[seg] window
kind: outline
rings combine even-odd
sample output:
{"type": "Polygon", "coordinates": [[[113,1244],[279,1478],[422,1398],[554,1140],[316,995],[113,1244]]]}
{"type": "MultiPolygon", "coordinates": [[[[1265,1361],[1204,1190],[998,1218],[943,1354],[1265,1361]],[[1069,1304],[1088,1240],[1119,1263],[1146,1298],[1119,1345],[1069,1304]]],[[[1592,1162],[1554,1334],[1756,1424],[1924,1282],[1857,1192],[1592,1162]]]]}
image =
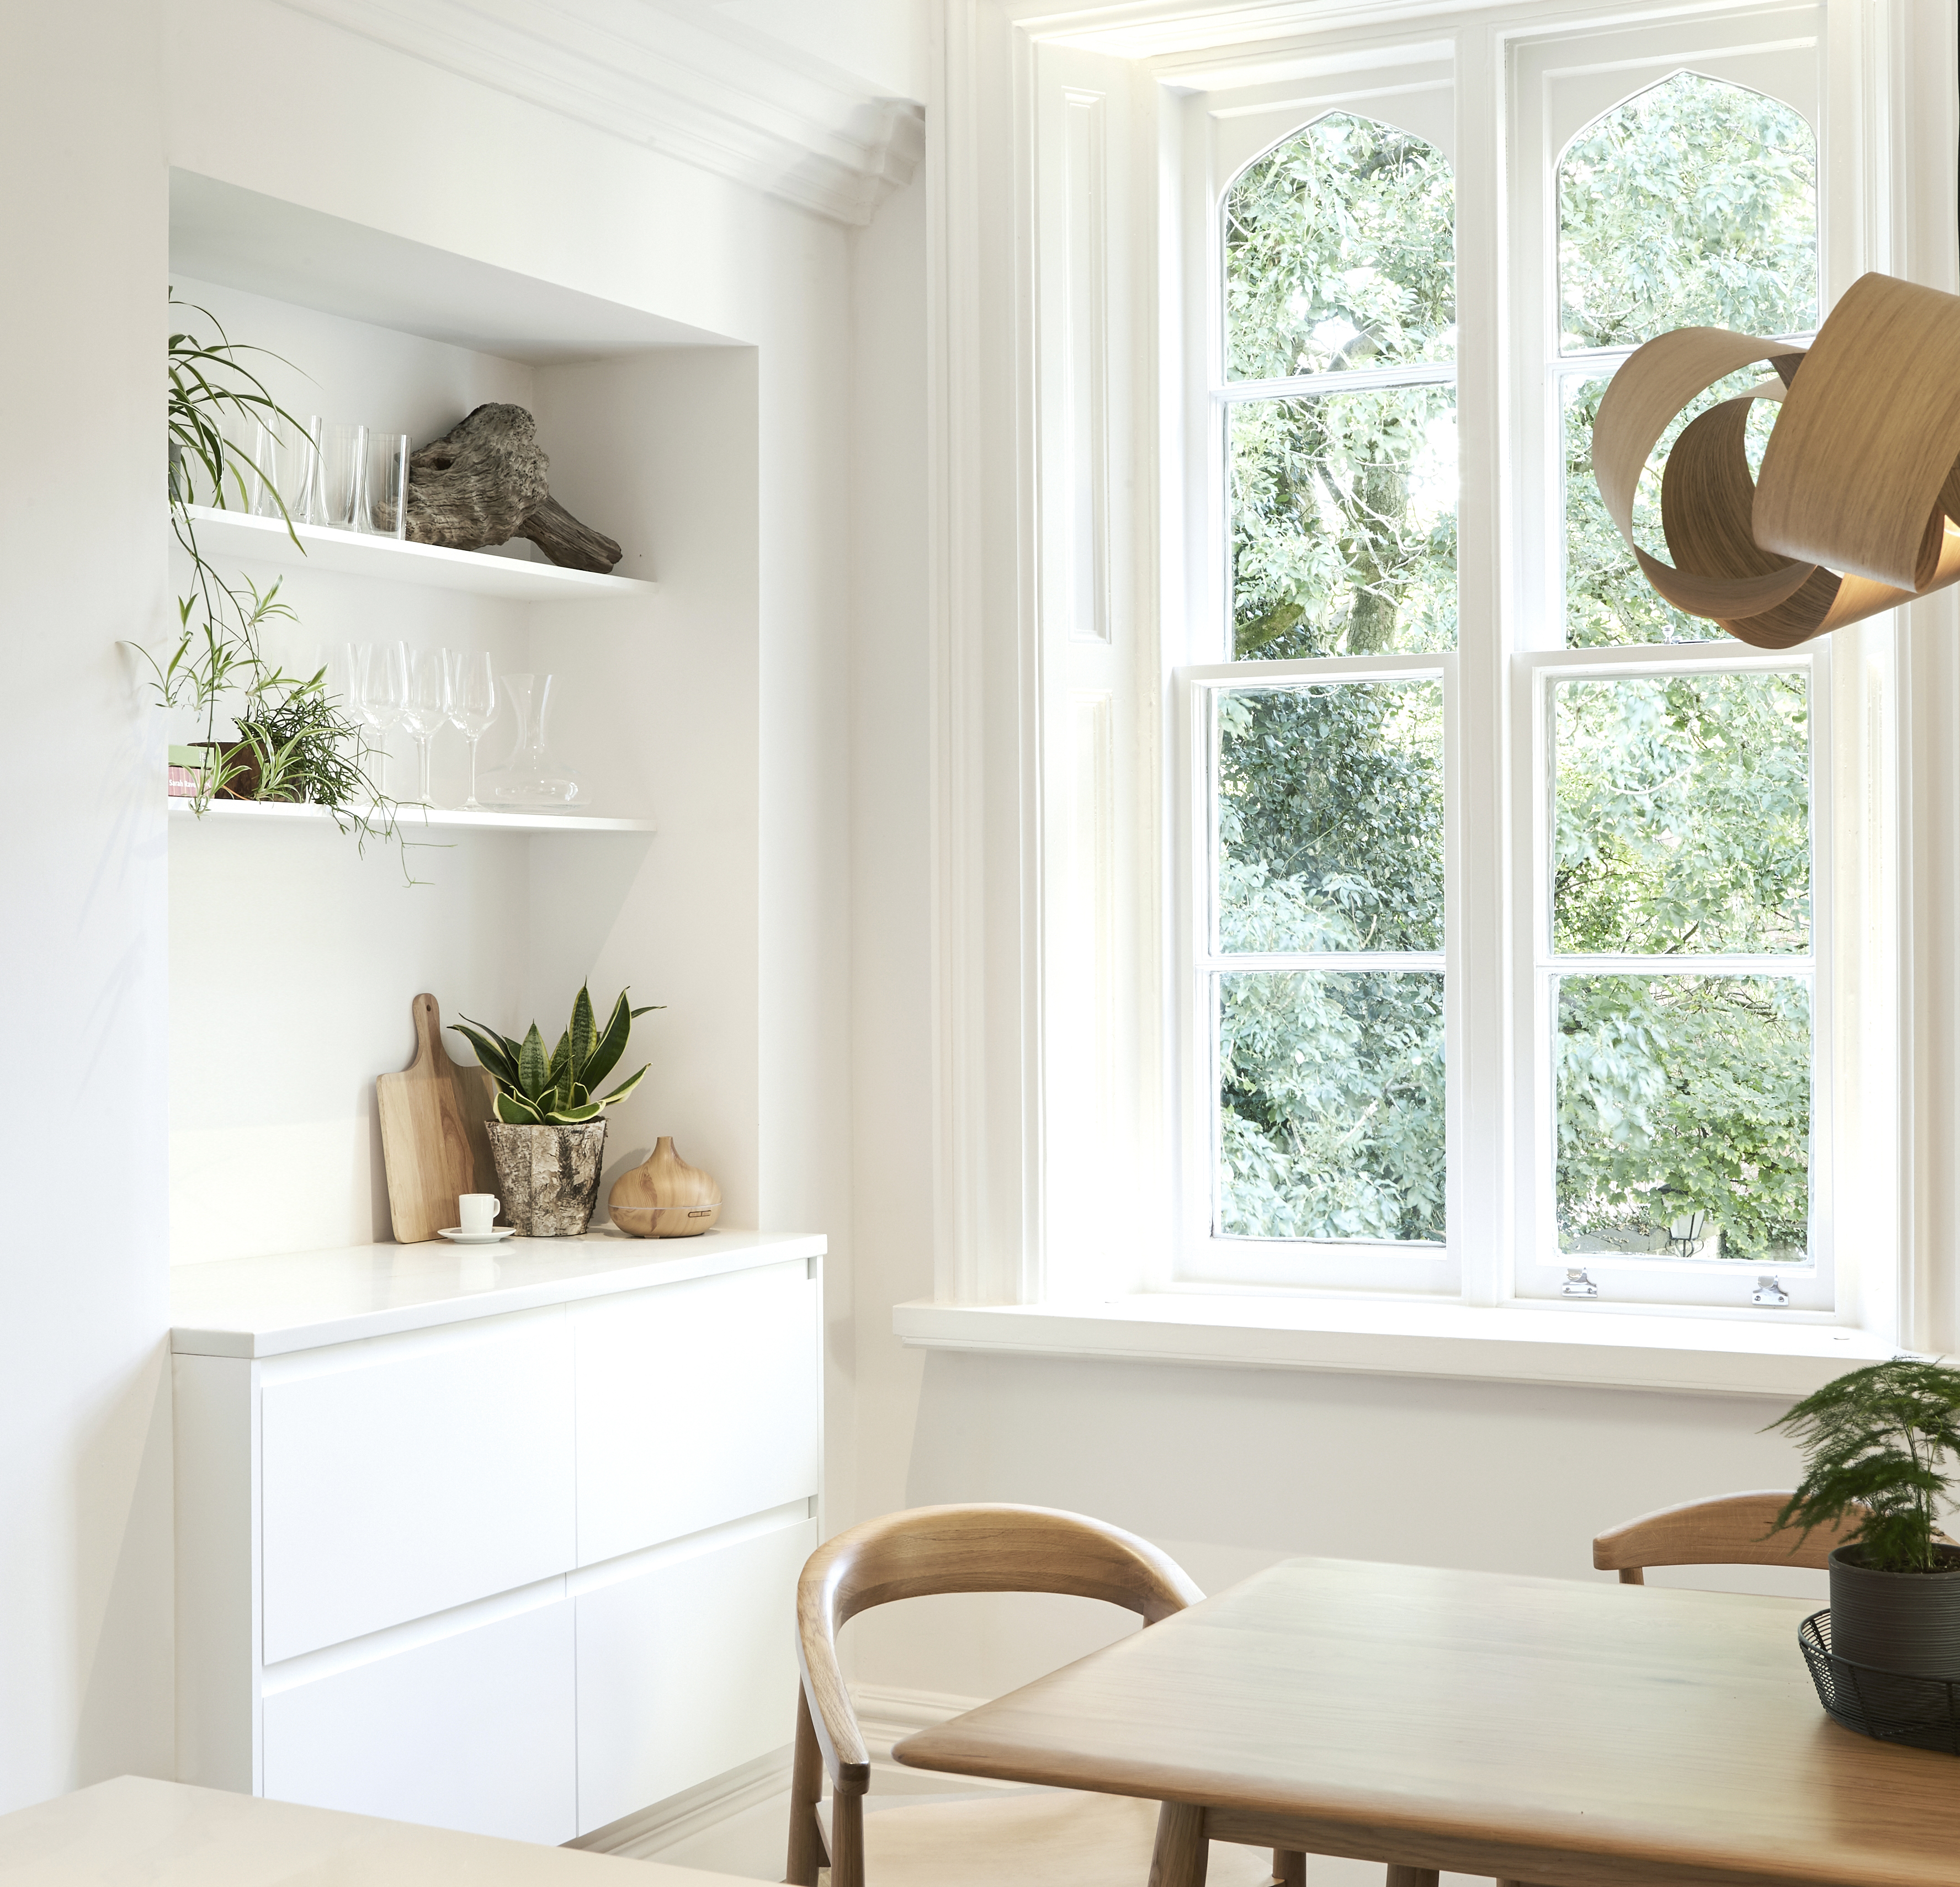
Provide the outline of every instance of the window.
{"type": "MultiPolygon", "coordinates": [[[[1371,69],[1356,55],[1321,81],[1221,91],[1185,108],[1187,171],[1203,204],[1214,312],[1189,342],[1214,456],[1185,514],[1213,544],[1214,655],[1197,632],[1176,663],[1188,759],[1183,1239],[1169,1281],[1742,1309],[1763,1287],[1801,1314],[1834,1310],[1827,1064],[1841,964],[1831,951],[1830,651],[1764,657],[1659,602],[1606,518],[1591,476],[1590,424],[1612,371],[1643,339],[1698,323],[1801,340],[1819,308],[1816,16],[1793,12],[1809,35],[1749,40],[1734,21],[1569,34],[1512,48],[1510,148],[1545,156],[1513,167],[1503,266],[1460,247],[1459,205],[1500,197],[1497,138],[1453,158],[1457,91],[1430,75],[1427,46],[1371,69]],[[1507,407],[1494,373],[1459,387],[1459,361],[1503,356],[1521,391],[1507,407]]],[[[1777,409],[1752,374],[1710,392],[1758,457],[1777,409]]],[[[1659,557],[1657,453],[1635,523],[1659,557]]]]}

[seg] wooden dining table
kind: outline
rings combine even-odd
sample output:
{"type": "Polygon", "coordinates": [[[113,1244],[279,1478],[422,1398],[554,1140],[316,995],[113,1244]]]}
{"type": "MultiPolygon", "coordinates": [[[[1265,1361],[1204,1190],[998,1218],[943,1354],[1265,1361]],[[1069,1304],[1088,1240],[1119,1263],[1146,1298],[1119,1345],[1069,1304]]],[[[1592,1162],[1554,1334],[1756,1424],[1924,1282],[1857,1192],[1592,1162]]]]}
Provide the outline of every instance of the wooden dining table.
{"type": "Polygon", "coordinates": [[[1150,1887],[1202,1887],[1208,1840],[1385,1862],[1397,1887],[1417,1887],[1441,1869],[1554,1887],[1949,1887],[1960,1884],[1960,1758],[1870,1741],[1836,1725],[1820,1709],[1796,1641],[1799,1624],[1815,1605],[1797,1600],[1324,1559],[1292,1559],[998,1699],[901,1741],[892,1754],[913,1768],[1153,1799],[1161,1803],[1150,1887]]]}

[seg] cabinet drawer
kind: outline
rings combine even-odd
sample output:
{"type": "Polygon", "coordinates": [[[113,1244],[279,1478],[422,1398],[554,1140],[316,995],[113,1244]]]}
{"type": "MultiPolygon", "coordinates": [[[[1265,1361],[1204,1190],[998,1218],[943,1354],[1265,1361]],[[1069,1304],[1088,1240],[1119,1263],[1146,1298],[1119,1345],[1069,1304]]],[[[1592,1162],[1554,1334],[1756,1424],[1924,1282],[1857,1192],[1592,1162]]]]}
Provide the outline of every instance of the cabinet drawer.
{"type": "Polygon", "coordinates": [[[733,1276],[693,1281],[574,1307],[578,1434],[578,1564],[583,1567],[816,1494],[819,1485],[817,1366],[818,1287],[802,1260],[733,1276]]]}
{"type": "Polygon", "coordinates": [[[577,1817],[573,1616],[571,1602],[563,1599],[270,1694],[263,1702],[263,1793],[277,1799],[552,1845],[572,1839],[577,1817]]]}
{"type": "Polygon", "coordinates": [[[348,1357],[267,1379],[261,1392],[263,1659],[266,1665],[559,1574],[569,1566],[574,1539],[570,1327],[564,1312],[555,1309],[363,1344],[348,1357]]]}
{"type": "Polygon", "coordinates": [[[581,1835],[789,1744],[793,1740],[797,1675],[794,1638],[795,1587],[802,1566],[816,1545],[816,1523],[805,1520],[689,1557],[582,1594],[576,1599],[579,1831],[581,1835]]]}

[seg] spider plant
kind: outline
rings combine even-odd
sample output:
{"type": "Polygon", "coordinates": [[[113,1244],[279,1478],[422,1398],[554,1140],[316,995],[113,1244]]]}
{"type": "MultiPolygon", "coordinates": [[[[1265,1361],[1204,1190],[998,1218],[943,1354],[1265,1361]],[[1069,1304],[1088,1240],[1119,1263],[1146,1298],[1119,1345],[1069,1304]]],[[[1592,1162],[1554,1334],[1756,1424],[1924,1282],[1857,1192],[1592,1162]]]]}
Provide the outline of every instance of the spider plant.
{"type": "Polygon", "coordinates": [[[598,1027],[587,988],[582,986],[575,999],[569,1025],[549,1055],[535,1021],[521,1042],[468,1020],[449,1026],[469,1040],[495,1085],[497,1119],[505,1124],[566,1125],[589,1122],[632,1093],[649,1069],[647,1064],[602,1098],[594,1099],[591,1092],[610,1074],[624,1054],[633,1020],[659,1005],[629,1008],[625,989],[619,993],[603,1033],[598,1027]]]}
{"type": "Polygon", "coordinates": [[[250,501],[249,473],[273,495],[293,544],[305,552],[269,469],[226,436],[225,427],[259,420],[312,444],[298,420],[279,404],[246,356],[291,364],[268,350],[232,341],[214,314],[171,294],[170,306],[202,317],[217,339],[208,341],[186,327],[170,333],[168,352],[169,495],[173,530],[192,563],[192,593],[177,599],[179,638],[164,660],[133,644],[152,670],[151,689],[161,707],[190,709],[202,721],[208,762],[201,768],[191,810],[200,817],[227,789],[244,789],[253,798],[319,803],[364,848],[369,837],[401,839],[396,806],[384,793],[361,727],[328,689],[324,668],[308,677],[290,673],[266,657],[264,633],[270,623],[297,619],[275,584],[262,592],[248,577],[228,583],[200,550],[192,507],[202,491],[220,508],[250,501]],[[237,738],[227,743],[216,736],[221,707],[228,704],[237,738]]]}

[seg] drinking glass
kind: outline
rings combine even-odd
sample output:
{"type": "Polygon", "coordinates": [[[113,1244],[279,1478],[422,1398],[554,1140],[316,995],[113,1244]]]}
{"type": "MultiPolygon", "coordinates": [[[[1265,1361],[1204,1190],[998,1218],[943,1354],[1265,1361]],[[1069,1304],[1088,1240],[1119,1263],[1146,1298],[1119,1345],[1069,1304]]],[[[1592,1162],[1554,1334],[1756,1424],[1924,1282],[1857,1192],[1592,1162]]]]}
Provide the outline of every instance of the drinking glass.
{"type": "Polygon", "coordinates": [[[406,535],[409,447],[409,435],[377,431],[367,433],[362,506],[356,520],[356,527],[365,532],[402,539],[406,535]]]}
{"type": "Polygon", "coordinates": [[[449,717],[449,694],[444,651],[418,648],[408,656],[406,695],[401,722],[418,744],[419,803],[426,807],[432,804],[431,781],[432,739],[449,717]]]}
{"type": "Polygon", "coordinates": [[[281,497],[291,470],[293,455],[287,447],[282,426],[262,418],[255,421],[253,438],[246,471],[249,511],[253,516],[282,517],[281,497]]]}
{"type": "Polygon", "coordinates": [[[288,505],[293,522],[320,525],[326,521],[321,454],[326,425],[320,415],[310,415],[303,434],[294,443],[295,463],[291,472],[292,488],[288,505]]]}
{"type": "Polygon", "coordinates": [[[320,498],[322,515],[315,521],[341,530],[358,530],[367,511],[367,476],[368,430],[364,425],[328,425],[323,427],[320,443],[320,498]]]}
{"type": "Polygon", "coordinates": [[[387,753],[386,734],[402,721],[408,695],[407,658],[405,644],[399,641],[361,644],[358,664],[360,680],[357,704],[361,718],[380,734],[375,745],[380,761],[376,773],[377,786],[385,780],[387,753]]]}
{"type": "Polygon", "coordinates": [[[449,692],[448,718],[469,742],[470,792],[464,804],[466,810],[477,810],[476,780],[477,749],[481,737],[495,718],[497,699],[489,654],[444,650],[449,692]]]}

